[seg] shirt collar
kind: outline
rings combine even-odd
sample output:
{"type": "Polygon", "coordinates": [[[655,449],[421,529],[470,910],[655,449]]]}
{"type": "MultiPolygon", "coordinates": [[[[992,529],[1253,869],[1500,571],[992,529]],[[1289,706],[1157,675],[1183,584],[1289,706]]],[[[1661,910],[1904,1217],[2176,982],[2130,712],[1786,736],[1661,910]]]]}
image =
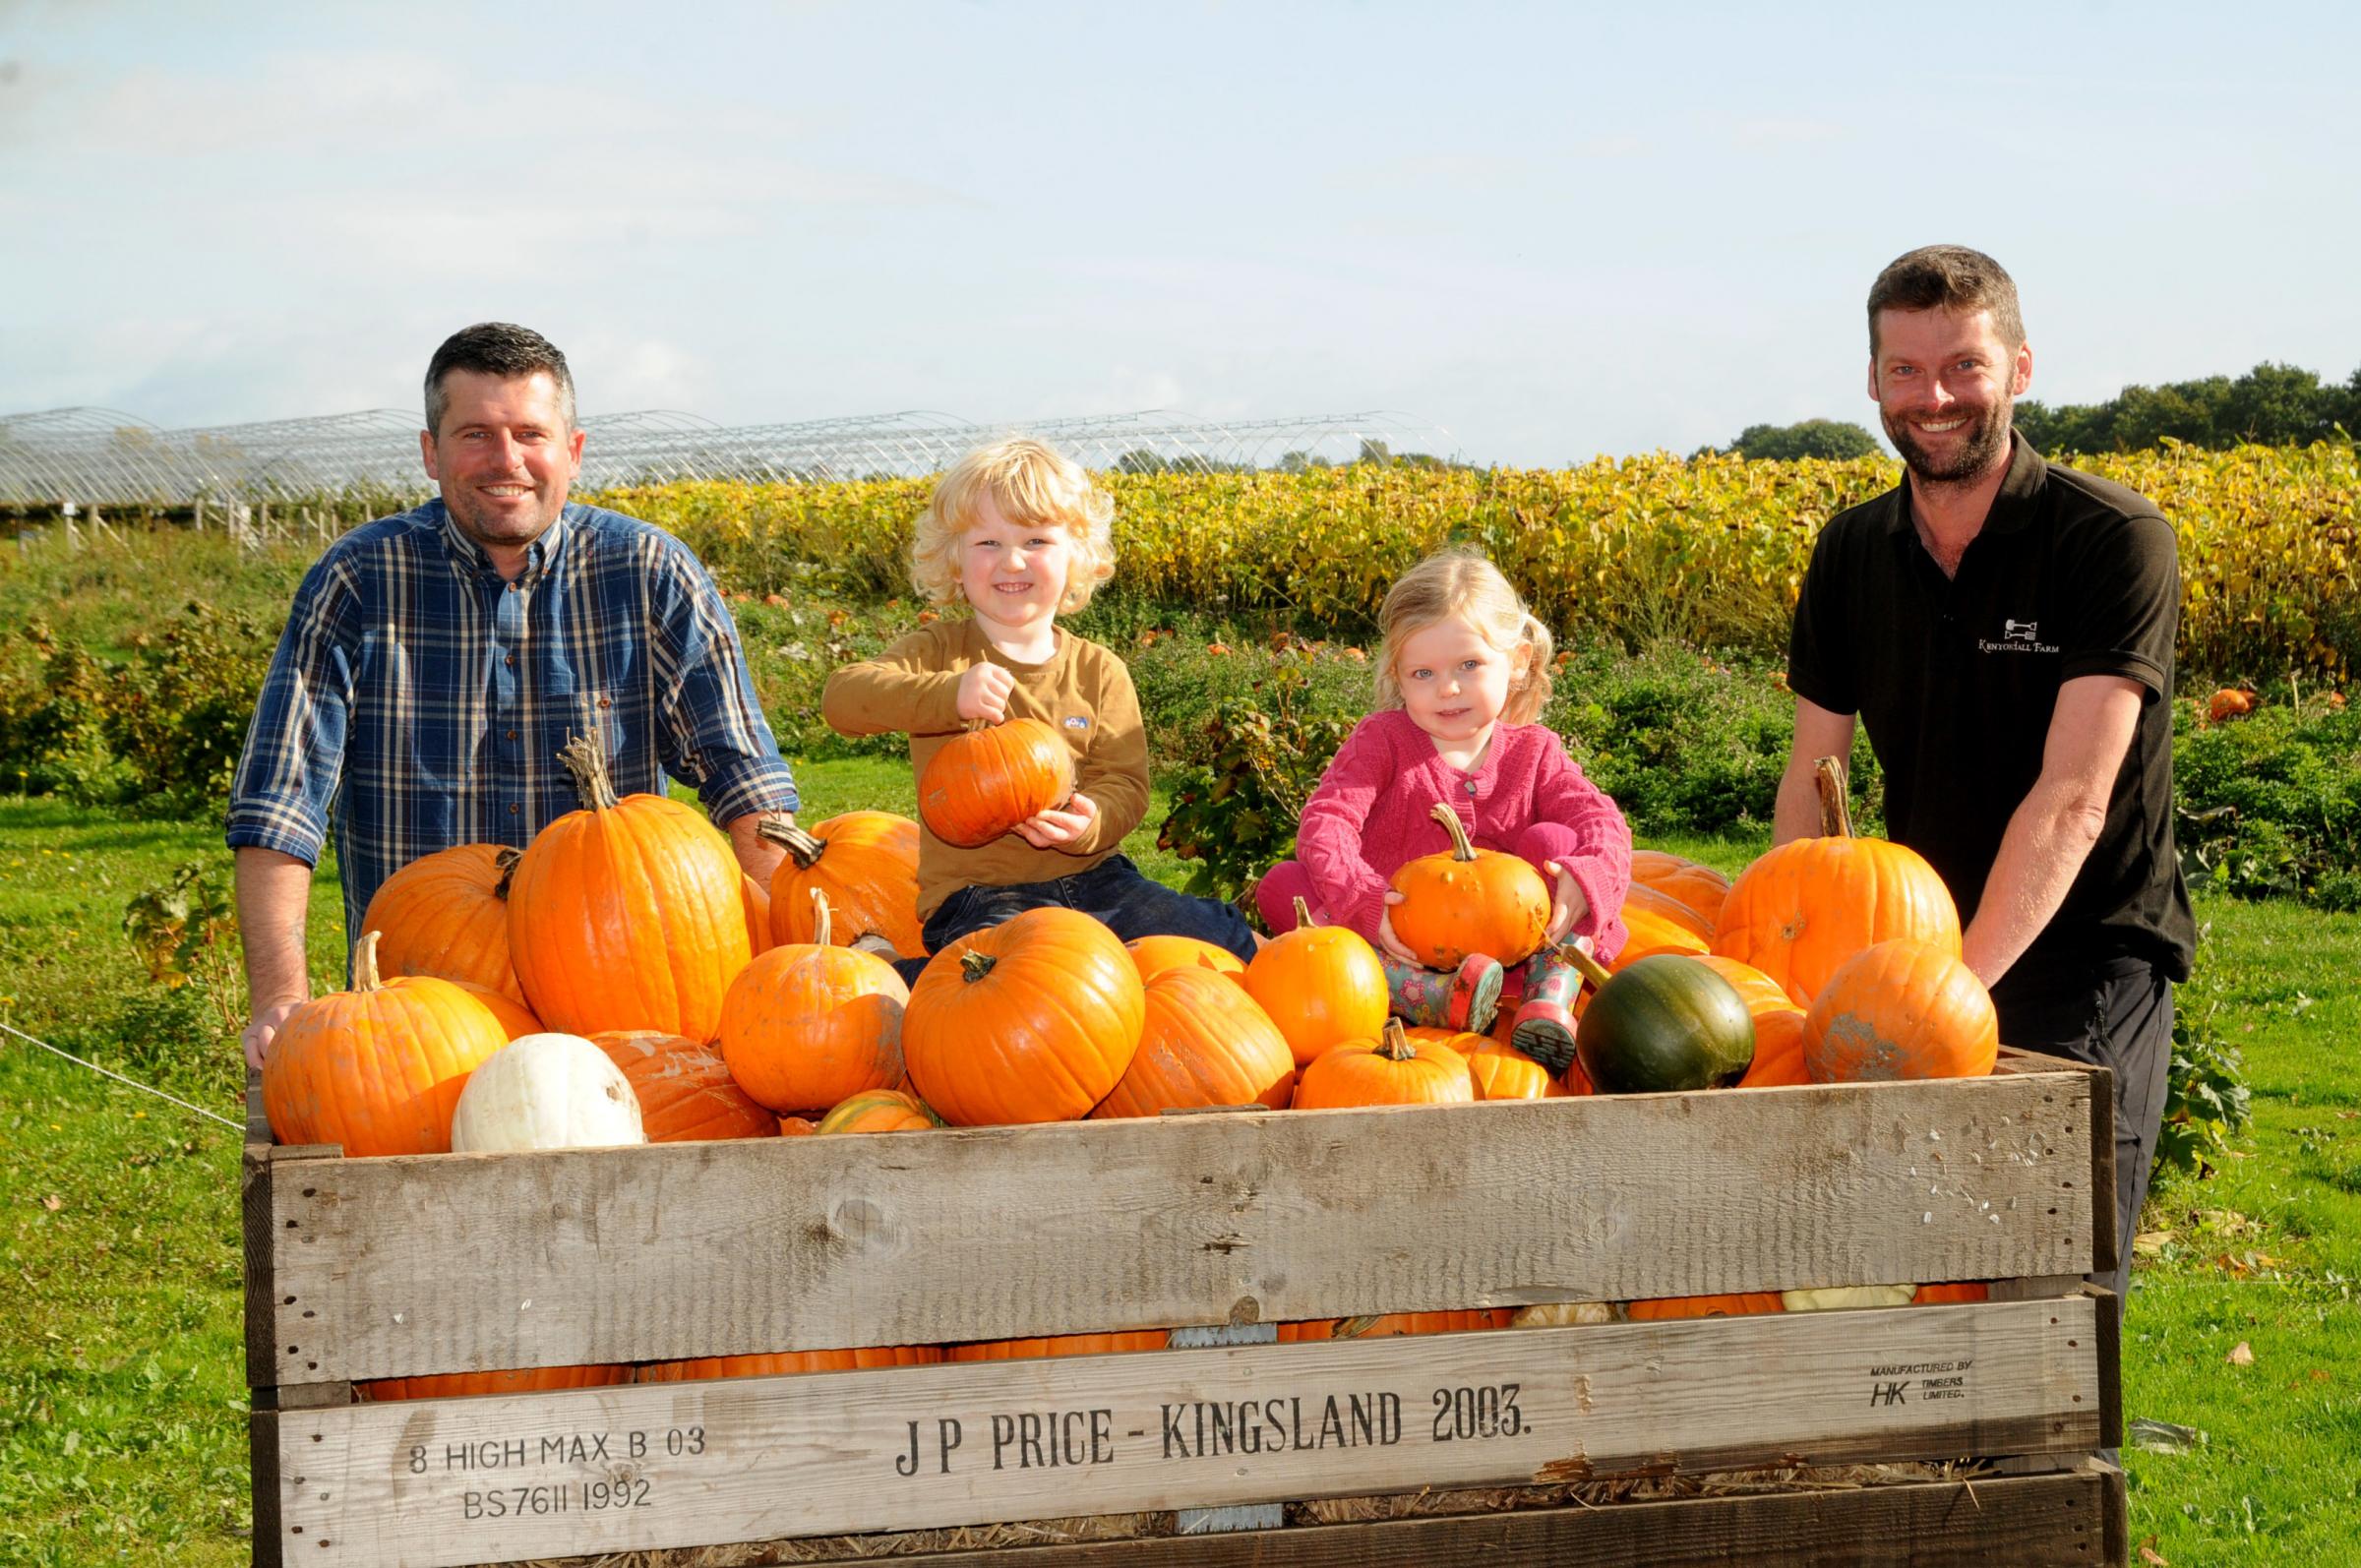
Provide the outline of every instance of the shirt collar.
{"type": "MultiPolygon", "coordinates": [[[[430,500],[425,509],[434,518],[447,552],[461,569],[480,574],[497,574],[497,570],[480,545],[460,528],[441,497],[430,500]]],[[[576,503],[568,502],[547,529],[528,547],[522,578],[534,579],[547,574],[558,563],[576,513],[582,510],[576,503]]]]}
{"type": "MultiPolygon", "coordinates": [[[[2035,516],[2039,498],[2045,486],[2047,463],[2017,431],[2011,431],[2012,453],[2008,469],[1977,535],[2020,533],[2035,516]]],[[[1885,521],[1886,533],[1914,537],[1909,497],[1911,480],[1906,465],[1901,485],[1888,495],[1890,503],[1885,521]]]]}

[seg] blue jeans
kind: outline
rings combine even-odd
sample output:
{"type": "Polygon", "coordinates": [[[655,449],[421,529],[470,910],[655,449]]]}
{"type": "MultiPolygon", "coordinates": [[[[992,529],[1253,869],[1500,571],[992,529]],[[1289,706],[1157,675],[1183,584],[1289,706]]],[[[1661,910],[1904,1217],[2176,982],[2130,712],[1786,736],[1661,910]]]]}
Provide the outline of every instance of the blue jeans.
{"type": "MultiPolygon", "coordinates": [[[[1255,950],[1254,933],[1237,909],[1228,903],[1179,892],[1143,875],[1127,856],[1117,854],[1087,871],[1048,881],[1007,885],[972,884],[953,893],[926,920],[921,938],[932,955],[969,933],[999,924],[1029,909],[1059,905],[1100,919],[1124,942],[1146,935],[1181,935],[1205,940],[1250,962],[1255,950]]],[[[905,980],[914,984],[927,959],[892,960],[905,980]]]]}

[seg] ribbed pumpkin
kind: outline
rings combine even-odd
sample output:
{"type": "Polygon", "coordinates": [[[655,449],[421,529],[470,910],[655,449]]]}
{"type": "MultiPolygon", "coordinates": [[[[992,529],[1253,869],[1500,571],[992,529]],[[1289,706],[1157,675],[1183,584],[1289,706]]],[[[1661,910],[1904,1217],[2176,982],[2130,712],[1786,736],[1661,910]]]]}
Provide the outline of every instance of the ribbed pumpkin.
{"type": "Polygon", "coordinates": [[[719,1045],[730,1073],[751,1098],[775,1112],[786,1113],[832,1107],[851,1095],[895,1084],[904,1075],[903,1038],[909,991],[891,965],[874,953],[830,944],[830,915],[823,896],[814,888],[807,895],[818,907],[814,942],[784,942],[746,965],[729,988],[719,1022],[719,1045]]]}
{"type": "Polygon", "coordinates": [[[1547,1067],[1513,1046],[1486,1039],[1465,1055],[1480,1100],[1534,1100],[1568,1096],[1569,1091],[1549,1074],[1547,1067]]]}
{"type": "Polygon", "coordinates": [[[785,1353],[757,1353],[644,1363],[638,1368],[636,1380],[642,1383],[698,1380],[727,1377],[879,1369],[940,1363],[944,1357],[941,1348],[933,1346],[903,1346],[785,1353]]]}
{"type": "Polygon", "coordinates": [[[508,1044],[508,1034],[484,1004],[452,982],[432,977],[401,977],[381,984],[375,964],[376,934],[366,934],[354,949],[352,991],[313,998],[292,1011],[276,1034],[261,1075],[265,1110],[274,1137],[281,1144],[335,1144],[350,1158],[449,1152],[453,1115],[469,1073],[508,1044]]]}
{"type": "Polygon", "coordinates": [[[1808,1083],[1802,1062],[1801,1042],[1804,1016],[1778,983],[1751,966],[1720,955],[1702,955],[1696,959],[1729,982],[1754,1020],[1755,1040],[1753,1058],[1737,1087],[1746,1088],[1808,1083]]]}
{"type": "Polygon", "coordinates": [[[1137,938],[1125,943],[1144,984],[1153,981],[1157,975],[1178,966],[1186,966],[1232,977],[1235,982],[1241,982],[1247,965],[1232,952],[1213,943],[1196,938],[1174,935],[1152,935],[1137,938]]]}
{"type": "Polygon", "coordinates": [[[1996,1010],[1984,986],[1957,956],[1922,942],[1895,938],[1875,944],[1846,963],[1825,985],[1807,1012],[1802,1041],[1803,1065],[1813,1081],[1824,1083],[1985,1076],[1992,1071],[1998,1052],[1996,1010]]]}
{"type": "Polygon", "coordinates": [[[1711,950],[1707,939],[1696,935],[1687,923],[1648,908],[1626,904],[1622,916],[1627,935],[1623,946],[1604,966],[1611,973],[1617,973],[1643,958],[1665,954],[1701,956],[1711,950]]]}
{"type": "Polygon", "coordinates": [[[1774,1292],[1732,1294],[1633,1300],[1627,1304],[1625,1315],[1628,1320],[1641,1321],[1749,1315],[1784,1311],[1781,1294],[1774,1292]]]}
{"type": "Polygon", "coordinates": [[[1709,926],[1718,923],[1719,913],[1731,881],[1717,870],[1665,852],[1635,850],[1632,857],[1631,880],[1675,899],[1706,920],[1709,926]]]}
{"type": "Polygon", "coordinates": [[[1416,1025],[1405,1025],[1404,1032],[1413,1042],[1428,1042],[1446,1046],[1464,1057],[1469,1056],[1486,1045],[1494,1043],[1495,1037],[1442,1027],[1416,1025]]]}
{"type": "Polygon", "coordinates": [[[1986,1301],[1989,1297],[1989,1286],[1983,1282],[1920,1284],[1913,1297],[1913,1305],[1968,1303],[1986,1301]]]}
{"type": "Polygon", "coordinates": [[[944,1125],[943,1119],[918,1097],[900,1089],[873,1089],[850,1096],[829,1110],[812,1129],[816,1134],[878,1133],[931,1130],[944,1125]]]}
{"type": "Polygon", "coordinates": [[[1477,1097],[1469,1061],[1448,1045],[1411,1040],[1398,1019],[1387,1018],[1378,1037],[1350,1040],[1333,1047],[1302,1070],[1293,1103],[1298,1111],[1376,1106],[1473,1103],[1477,1097]]]}
{"type": "Polygon", "coordinates": [[[653,794],[617,799],[596,745],[579,736],[560,754],[575,779],[584,807],[552,821],[538,833],[516,866],[509,902],[512,956],[528,1004],[551,1030],[581,1035],[613,1030],[653,1030],[706,1041],[717,1037],[724,994],[752,957],[740,869],[726,838],[687,806],[653,794]]]}
{"type": "Polygon", "coordinates": [[[356,1385],[365,1399],[372,1403],[485,1395],[506,1395],[618,1385],[632,1381],[632,1367],[622,1364],[582,1364],[520,1369],[443,1374],[362,1381],[356,1385]]]}
{"type": "Polygon", "coordinates": [[[1901,936],[1924,941],[1956,956],[1962,948],[1957,905],[1931,865],[1903,845],[1851,836],[1841,764],[1830,756],[1819,760],[1818,777],[1823,809],[1824,836],[1794,840],[1772,849],[1753,863],[1734,883],[1721,911],[1711,950],[1752,965],[1782,984],[1798,1006],[1808,1006],[1828,980],[1849,957],[1880,941],[1901,936]]]}
{"type": "Polygon", "coordinates": [[[1276,1336],[1279,1343],[1302,1343],[1503,1329],[1512,1326],[1515,1309],[1501,1308],[1394,1313],[1279,1323],[1276,1336]]]}
{"type": "Polygon", "coordinates": [[[974,1362],[1168,1349],[1170,1342],[1170,1330],[1144,1330],[1107,1334],[1084,1334],[971,1343],[946,1347],[945,1359],[950,1362],[974,1362]]]}
{"type": "Polygon", "coordinates": [[[741,873],[741,893],[746,915],[751,955],[757,956],[775,944],[770,928],[770,895],[754,877],[741,873]]]}
{"type": "Polygon", "coordinates": [[[1393,935],[1428,969],[1454,970],[1473,953],[1483,953],[1506,965],[1524,960],[1541,946],[1551,911],[1551,889],[1537,870],[1517,855],[1475,848],[1457,812],[1448,803],[1435,803],[1428,814],[1449,834],[1449,851],[1415,858],[1397,869],[1388,885],[1404,899],[1388,911],[1393,935]]]}
{"type": "Polygon", "coordinates": [[[527,1035],[545,1032],[545,1027],[523,1002],[513,999],[502,993],[464,982],[454,982],[462,990],[486,1006],[500,1022],[510,1042],[527,1035]]]}
{"type": "Polygon", "coordinates": [[[1326,1050],[1346,1040],[1374,1039],[1387,1017],[1390,999],[1383,969],[1371,944],[1348,928],[1313,926],[1305,899],[1295,899],[1296,928],[1266,942],[1246,967],[1243,984],[1287,1040],[1299,1067],[1306,1065],[1326,1050]]]}
{"type": "Polygon", "coordinates": [[[903,1032],[909,1074],[928,1104],[953,1125],[984,1125],[1081,1119],[1120,1083],[1138,1047],[1144,1016],[1144,991],[1135,964],[1112,931],[1091,917],[1059,906],[1027,910],[1002,923],[965,935],[933,957],[913,990],[903,1032]]]}
{"type": "Polygon", "coordinates": [[[920,832],[915,820],[890,813],[862,810],[838,814],[806,828],[764,821],[760,834],[786,851],[772,878],[769,901],[772,939],[779,943],[813,941],[816,929],[812,891],[824,893],[832,915],[833,941],[847,945],[870,934],[881,936],[905,959],[926,956],[917,910],[920,832]]]}
{"type": "Polygon", "coordinates": [[[432,853],[399,868],[376,890],[363,917],[361,930],[381,933],[377,960],[380,976],[433,976],[479,986],[523,1005],[524,995],[511,960],[508,900],[511,875],[520,853],[512,847],[490,844],[462,844],[432,853]]]}
{"type": "Polygon", "coordinates": [[[816,1122],[811,1118],[800,1116],[779,1116],[777,1119],[777,1131],[782,1136],[806,1136],[815,1134],[817,1130],[816,1122]]]}
{"type": "Polygon", "coordinates": [[[680,1037],[650,1032],[606,1032],[589,1038],[624,1072],[639,1102],[646,1137],[654,1143],[774,1136],[781,1130],[778,1116],[743,1091],[715,1048],[680,1037]]]}
{"type": "Polygon", "coordinates": [[[1583,1007],[1576,1031],[1576,1055],[1587,1079],[1602,1094],[1667,1092],[1710,1088],[1737,1082],[1750,1062],[1755,1043],[1752,1017],[1731,984],[1693,955],[1654,954],[1610,975],[1580,949],[1563,949],[1598,993],[1583,1007]]]}
{"type": "Polygon", "coordinates": [[[1789,1312],[1888,1308],[1910,1304],[1917,1288],[1910,1283],[1871,1286],[1837,1287],[1789,1290],[1780,1293],[1784,1310],[1789,1312]]]}
{"type": "Polygon", "coordinates": [[[1159,1116],[1165,1110],[1260,1103],[1279,1110],[1289,1106],[1297,1075],[1293,1055],[1274,1024],[1235,979],[1209,969],[1183,965],[1164,970],[1145,982],[1143,1025],[1137,1050],[1118,1086],[1090,1114],[1093,1118],[1159,1116]]]}
{"type": "Polygon", "coordinates": [[[930,758],[918,782],[920,815],[927,827],[945,843],[975,848],[998,838],[1044,810],[1063,804],[1074,793],[1073,751],[1056,729],[1042,720],[1019,716],[946,740],[930,758]]]}
{"type": "Polygon", "coordinates": [[[1646,914],[1688,933],[1703,946],[1710,943],[1715,924],[1679,899],[1635,881],[1627,889],[1622,910],[1627,932],[1634,914],[1646,914]]]}

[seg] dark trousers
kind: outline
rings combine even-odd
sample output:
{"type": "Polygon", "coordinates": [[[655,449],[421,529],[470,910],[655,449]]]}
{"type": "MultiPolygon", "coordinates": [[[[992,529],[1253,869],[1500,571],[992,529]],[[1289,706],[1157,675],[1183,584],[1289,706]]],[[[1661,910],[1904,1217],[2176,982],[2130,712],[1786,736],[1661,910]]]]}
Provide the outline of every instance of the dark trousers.
{"type": "Polygon", "coordinates": [[[2128,1290],[2133,1241],[2156,1148],[2167,1084],[2174,1012],[2170,982],[2146,958],[2123,957],[2072,969],[2011,970],[1993,993],[2004,1044],[2110,1068],[2113,1075],[2116,1224],[2119,1262],[2113,1271],[2087,1277],[2123,1297],[2128,1290]]]}
{"type": "MultiPolygon", "coordinates": [[[[1005,885],[972,884],[953,893],[926,921],[921,935],[929,954],[938,953],[966,934],[999,924],[1029,909],[1056,906],[1070,908],[1102,921],[1124,942],[1146,935],[1179,935],[1203,939],[1250,962],[1255,950],[1254,933],[1238,910],[1228,903],[1181,893],[1143,875],[1127,856],[1118,854],[1082,873],[1042,882],[1005,885]]],[[[926,964],[925,958],[892,961],[905,980],[914,983],[926,964]]]]}

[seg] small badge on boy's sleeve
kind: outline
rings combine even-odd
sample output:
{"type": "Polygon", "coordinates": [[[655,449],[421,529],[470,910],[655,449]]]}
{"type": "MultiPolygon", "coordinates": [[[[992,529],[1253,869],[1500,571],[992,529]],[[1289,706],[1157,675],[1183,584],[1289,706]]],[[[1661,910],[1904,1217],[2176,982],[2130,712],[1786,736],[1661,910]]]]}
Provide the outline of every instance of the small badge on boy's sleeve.
{"type": "Polygon", "coordinates": [[[1072,730],[1085,730],[1089,728],[1091,721],[1087,715],[1072,715],[1065,717],[1062,721],[1063,727],[1072,730]]]}

